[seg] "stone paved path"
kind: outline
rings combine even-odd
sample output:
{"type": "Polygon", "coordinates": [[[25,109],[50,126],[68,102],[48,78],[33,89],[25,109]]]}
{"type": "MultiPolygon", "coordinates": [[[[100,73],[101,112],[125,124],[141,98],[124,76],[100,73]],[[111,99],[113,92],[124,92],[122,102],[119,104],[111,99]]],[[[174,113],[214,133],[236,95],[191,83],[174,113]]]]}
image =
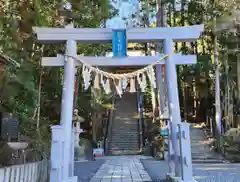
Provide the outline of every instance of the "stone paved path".
{"type": "Polygon", "coordinates": [[[143,166],[140,161],[140,159],[145,157],[139,156],[114,156],[110,157],[105,157],[106,161],[100,168],[90,181],[91,182],[150,182],[152,181],[150,177],[146,171],[144,170],[143,166]]]}

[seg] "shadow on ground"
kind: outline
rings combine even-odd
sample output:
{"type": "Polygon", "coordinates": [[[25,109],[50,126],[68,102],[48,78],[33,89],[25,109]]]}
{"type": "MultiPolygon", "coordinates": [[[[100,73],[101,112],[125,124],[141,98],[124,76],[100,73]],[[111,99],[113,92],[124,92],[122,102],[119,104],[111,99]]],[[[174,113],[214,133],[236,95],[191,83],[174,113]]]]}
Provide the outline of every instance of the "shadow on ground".
{"type": "Polygon", "coordinates": [[[102,165],[103,163],[104,165],[105,160],[98,160],[96,161],[89,161],[79,162],[75,162],[74,171],[74,175],[77,176],[78,176],[78,182],[89,182],[93,176],[94,176],[97,171],[102,165]]]}
{"type": "MultiPolygon", "coordinates": [[[[198,181],[199,182],[240,182],[240,164],[212,164],[208,163],[210,164],[193,164],[193,171],[194,179],[198,181]]],[[[168,173],[168,165],[166,161],[157,161],[153,159],[146,159],[142,160],[141,161],[143,165],[143,166],[148,173],[151,178],[153,182],[164,182],[165,176],[166,178],[166,173],[168,173]]]]}
{"type": "Polygon", "coordinates": [[[166,175],[168,172],[168,165],[166,161],[157,161],[154,159],[142,159],[141,162],[144,168],[151,178],[152,180],[152,182],[165,182],[166,176],[166,175]]]}

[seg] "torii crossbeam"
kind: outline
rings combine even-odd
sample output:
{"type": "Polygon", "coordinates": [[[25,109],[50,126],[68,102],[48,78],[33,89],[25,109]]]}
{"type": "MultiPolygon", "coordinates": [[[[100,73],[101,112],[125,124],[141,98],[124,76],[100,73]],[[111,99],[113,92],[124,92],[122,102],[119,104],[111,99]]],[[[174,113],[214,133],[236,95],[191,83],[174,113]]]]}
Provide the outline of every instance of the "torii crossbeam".
{"type": "MultiPolygon", "coordinates": [[[[173,42],[191,42],[196,41],[204,29],[204,25],[193,25],[195,26],[181,27],[147,28],[134,28],[127,30],[127,38],[128,42],[142,43],[157,42],[163,40],[164,44],[164,54],[168,54],[170,56],[165,60],[166,74],[166,80],[168,92],[169,109],[171,126],[171,138],[174,154],[174,159],[176,176],[180,176],[181,174],[179,162],[180,153],[179,145],[177,140],[178,132],[178,126],[181,122],[178,93],[176,68],[176,64],[192,64],[196,63],[196,56],[192,55],[185,56],[173,53],[173,42]]],[[[42,63],[43,66],[64,66],[64,84],[62,100],[61,117],[61,124],[64,130],[63,138],[64,142],[64,156],[62,156],[58,153],[54,153],[53,156],[57,155],[56,157],[59,162],[59,158],[63,158],[63,163],[57,163],[58,165],[51,160],[52,164],[51,173],[58,175],[62,173],[58,178],[52,178],[51,182],[61,182],[64,180],[68,180],[73,176],[71,166],[70,168],[71,160],[71,145],[72,123],[73,97],[74,90],[75,68],[78,64],[72,57],[67,57],[65,63],[63,57],[58,55],[57,57],[49,58],[43,58],[42,63]]],[[[69,24],[66,28],[41,28],[35,27],[34,30],[39,41],[44,44],[49,43],[51,44],[66,43],[66,54],[70,56],[77,56],[77,43],[85,44],[98,43],[100,44],[105,43],[110,43],[113,37],[112,34],[113,33],[112,29],[102,28],[73,28],[73,24],[69,24]]],[[[141,57],[143,58],[135,57],[117,58],[89,57],[78,57],[84,60],[90,64],[97,66],[135,66],[151,64],[155,60],[158,58],[154,57],[141,57]]]]}
{"type": "MultiPolygon", "coordinates": [[[[75,57],[81,60],[82,60],[90,65],[95,66],[105,67],[130,66],[145,66],[153,63],[159,60],[165,54],[161,54],[158,56],[139,56],[119,57],[101,57],[81,56],[77,56],[75,57]]],[[[176,65],[189,64],[196,64],[196,55],[191,55],[173,54],[172,56],[174,61],[176,65]]],[[[65,59],[63,55],[58,54],[57,57],[43,57],[42,62],[42,66],[64,66],[64,63],[65,59]]],[[[163,60],[158,63],[160,64],[165,64],[164,60],[163,60]]],[[[80,66],[80,62],[76,62],[76,66],[80,66]]]]}
{"type": "MultiPolygon", "coordinates": [[[[42,43],[47,43],[54,44],[63,43],[68,40],[74,40],[82,44],[86,44],[97,43],[95,44],[104,43],[112,43],[112,29],[108,28],[42,28],[34,27],[34,32],[37,33],[38,40],[42,43]]],[[[133,42],[134,43],[143,43],[158,42],[161,40],[170,39],[176,42],[194,42],[200,35],[200,33],[203,29],[203,25],[193,25],[195,26],[177,27],[172,27],[150,28],[132,28],[127,31],[127,39],[129,43],[133,42]]]]}

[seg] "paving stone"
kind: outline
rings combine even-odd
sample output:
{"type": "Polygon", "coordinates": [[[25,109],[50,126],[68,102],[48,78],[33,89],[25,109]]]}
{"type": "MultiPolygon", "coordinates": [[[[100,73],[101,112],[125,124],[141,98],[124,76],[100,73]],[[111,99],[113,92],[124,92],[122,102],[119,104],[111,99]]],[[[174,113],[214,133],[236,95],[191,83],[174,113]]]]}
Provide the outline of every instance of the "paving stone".
{"type": "Polygon", "coordinates": [[[104,177],[109,177],[111,176],[112,181],[121,181],[125,182],[130,181],[132,182],[133,180],[138,181],[143,181],[142,176],[140,175],[144,175],[144,178],[146,175],[146,179],[148,179],[150,178],[147,173],[144,169],[140,161],[140,157],[134,156],[121,156],[119,157],[108,157],[106,160],[105,164],[99,169],[94,178],[101,177],[104,179],[106,178],[104,177]]]}
{"type": "Polygon", "coordinates": [[[111,182],[111,178],[109,179],[102,179],[101,182],[111,182]]]}
{"type": "Polygon", "coordinates": [[[146,171],[144,170],[139,170],[139,173],[142,175],[148,175],[146,171]]]}
{"type": "Polygon", "coordinates": [[[130,179],[123,179],[122,182],[132,182],[134,180],[130,179]]]}
{"type": "Polygon", "coordinates": [[[122,182],[122,180],[120,179],[111,179],[111,182],[122,182]]]}
{"type": "Polygon", "coordinates": [[[152,181],[150,177],[148,176],[142,176],[143,181],[152,181]]]}
{"type": "Polygon", "coordinates": [[[92,182],[101,182],[101,179],[93,178],[89,181],[92,182]]]}

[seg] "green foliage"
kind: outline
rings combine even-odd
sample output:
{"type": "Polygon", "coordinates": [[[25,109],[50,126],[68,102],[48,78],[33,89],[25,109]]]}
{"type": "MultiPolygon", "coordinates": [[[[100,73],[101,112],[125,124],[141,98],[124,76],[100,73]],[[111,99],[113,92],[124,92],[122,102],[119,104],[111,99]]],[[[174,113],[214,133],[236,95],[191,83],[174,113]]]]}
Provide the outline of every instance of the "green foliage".
{"type": "MultiPolygon", "coordinates": [[[[9,0],[0,11],[0,51],[16,60],[21,65],[19,69],[10,67],[6,68],[0,77],[0,94],[1,110],[13,113],[20,118],[21,124],[22,134],[29,136],[30,140],[35,148],[47,151],[49,143],[50,131],[51,124],[57,124],[60,119],[61,100],[63,77],[63,69],[55,68],[40,68],[40,61],[42,56],[54,56],[58,53],[64,52],[64,45],[50,45],[42,46],[36,41],[32,29],[33,26],[60,27],[64,26],[63,17],[72,17],[75,27],[98,27],[108,18],[113,15],[114,12],[107,0],[97,0],[89,2],[72,0],[73,9],[70,15],[63,11],[61,0],[52,1],[48,0],[35,1],[21,0],[9,0]],[[39,102],[38,97],[40,91],[40,105],[40,119],[36,113],[39,102]],[[39,126],[37,129],[37,122],[39,122],[39,126]]],[[[79,45],[79,54],[88,55],[104,55],[109,46],[97,45],[79,45]]],[[[89,93],[80,88],[78,95],[78,107],[80,111],[92,112],[92,108],[89,98],[89,93]]],[[[81,88],[81,79],[79,84],[81,88]]]]}

